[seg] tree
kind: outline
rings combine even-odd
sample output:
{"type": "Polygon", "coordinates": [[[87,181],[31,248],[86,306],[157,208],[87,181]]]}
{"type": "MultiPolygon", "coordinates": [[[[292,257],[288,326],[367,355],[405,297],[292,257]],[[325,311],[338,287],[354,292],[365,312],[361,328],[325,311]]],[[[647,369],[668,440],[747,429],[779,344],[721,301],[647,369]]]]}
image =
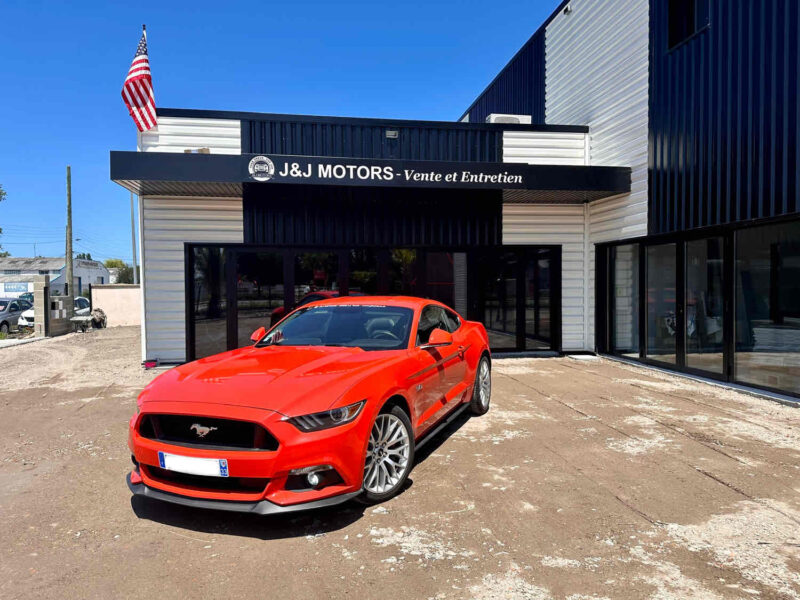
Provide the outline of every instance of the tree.
{"type": "Polygon", "coordinates": [[[90,253],[79,253],[76,255],[76,259],[93,260],[90,253]]]}
{"type": "Polygon", "coordinates": [[[127,267],[127,265],[122,259],[116,258],[111,258],[104,261],[104,266],[107,268],[119,268],[121,269],[127,267]]]}

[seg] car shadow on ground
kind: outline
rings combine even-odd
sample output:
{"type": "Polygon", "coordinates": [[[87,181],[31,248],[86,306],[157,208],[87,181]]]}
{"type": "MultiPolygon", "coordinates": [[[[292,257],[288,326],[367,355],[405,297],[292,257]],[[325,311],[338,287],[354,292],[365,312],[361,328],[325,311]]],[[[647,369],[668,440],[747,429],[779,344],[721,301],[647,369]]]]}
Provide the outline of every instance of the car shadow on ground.
{"type": "MultiPolygon", "coordinates": [[[[360,519],[370,507],[353,501],[330,507],[281,515],[259,515],[195,508],[132,495],[131,508],[138,518],[201,533],[231,535],[268,540],[324,535],[344,528],[360,519]]],[[[424,461],[447,441],[471,416],[465,411],[434,436],[415,454],[415,465],[424,461]]],[[[413,478],[409,477],[398,495],[404,494],[413,484],[413,478]]]]}

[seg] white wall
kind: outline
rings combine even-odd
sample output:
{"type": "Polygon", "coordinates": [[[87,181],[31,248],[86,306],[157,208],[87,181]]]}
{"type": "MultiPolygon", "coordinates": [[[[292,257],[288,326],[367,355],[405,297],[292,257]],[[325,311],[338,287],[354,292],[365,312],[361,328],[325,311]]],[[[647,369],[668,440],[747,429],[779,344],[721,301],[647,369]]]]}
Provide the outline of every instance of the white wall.
{"type": "Polygon", "coordinates": [[[243,243],[242,198],[185,198],[141,197],[140,201],[141,219],[141,254],[143,263],[144,337],[143,359],[158,359],[164,362],[185,362],[185,287],[184,242],[243,243]]]}
{"type": "Polygon", "coordinates": [[[216,119],[173,117],[158,117],[158,127],[138,134],[138,146],[140,151],[149,152],[183,152],[187,150],[196,151],[201,148],[208,148],[210,154],[241,154],[241,126],[239,120],[227,119],[216,119]]]}
{"type": "Polygon", "coordinates": [[[589,125],[589,164],[594,165],[630,166],[632,170],[631,193],[589,204],[586,211],[586,228],[585,269],[586,274],[584,335],[583,348],[594,348],[594,243],[647,234],[648,96],[649,0],[572,0],[570,14],[559,13],[548,26],[545,33],[546,78],[545,112],[547,124],[589,125]]]}
{"type": "Polygon", "coordinates": [[[127,284],[108,284],[92,286],[92,307],[101,309],[106,314],[108,327],[123,326],[139,326],[141,322],[141,294],[139,285],[127,284]]]}
{"type": "Polygon", "coordinates": [[[541,204],[504,204],[502,217],[503,227],[503,244],[543,244],[562,245],[562,350],[584,350],[584,244],[585,238],[584,205],[570,204],[553,205],[541,204]]]}
{"type": "Polygon", "coordinates": [[[522,131],[503,131],[503,162],[515,163],[565,165],[583,165],[588,164],[587,144],[587,135],[583,133],[522,131]]]}

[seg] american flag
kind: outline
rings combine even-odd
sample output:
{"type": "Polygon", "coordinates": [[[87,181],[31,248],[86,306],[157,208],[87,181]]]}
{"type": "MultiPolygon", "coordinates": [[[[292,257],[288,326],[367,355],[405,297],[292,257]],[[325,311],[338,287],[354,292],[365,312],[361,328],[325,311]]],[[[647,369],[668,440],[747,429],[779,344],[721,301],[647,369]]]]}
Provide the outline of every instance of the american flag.
{"type": "Polygon", "coordinates": [[[139,131],[146,131],[157,126],[155,105],[147,47],[146,33],[144,29],[122,89],[122,97],[139,131]]]}

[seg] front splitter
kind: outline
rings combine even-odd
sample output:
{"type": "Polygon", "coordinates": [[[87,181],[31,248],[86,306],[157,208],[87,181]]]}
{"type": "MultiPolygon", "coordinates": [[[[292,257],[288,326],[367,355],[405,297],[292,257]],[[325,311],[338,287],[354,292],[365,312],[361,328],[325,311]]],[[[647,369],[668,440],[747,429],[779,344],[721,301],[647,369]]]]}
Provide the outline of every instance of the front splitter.
{"type": "Polygon", "coordinates": [[[147,486],[143,483],[135,484],[131,482],[130,473],[126,477],[127,485],[133,494],[139,496],[191,507],[263,515],[282,514],[310,510],[338,505],[356,497],[361,494],[362,490],[319,500],[297,504],[284,506],[273,503],[267,500],[252,502],[213,500],[207,500],[184,496],[158,490],[147,486]]]}

